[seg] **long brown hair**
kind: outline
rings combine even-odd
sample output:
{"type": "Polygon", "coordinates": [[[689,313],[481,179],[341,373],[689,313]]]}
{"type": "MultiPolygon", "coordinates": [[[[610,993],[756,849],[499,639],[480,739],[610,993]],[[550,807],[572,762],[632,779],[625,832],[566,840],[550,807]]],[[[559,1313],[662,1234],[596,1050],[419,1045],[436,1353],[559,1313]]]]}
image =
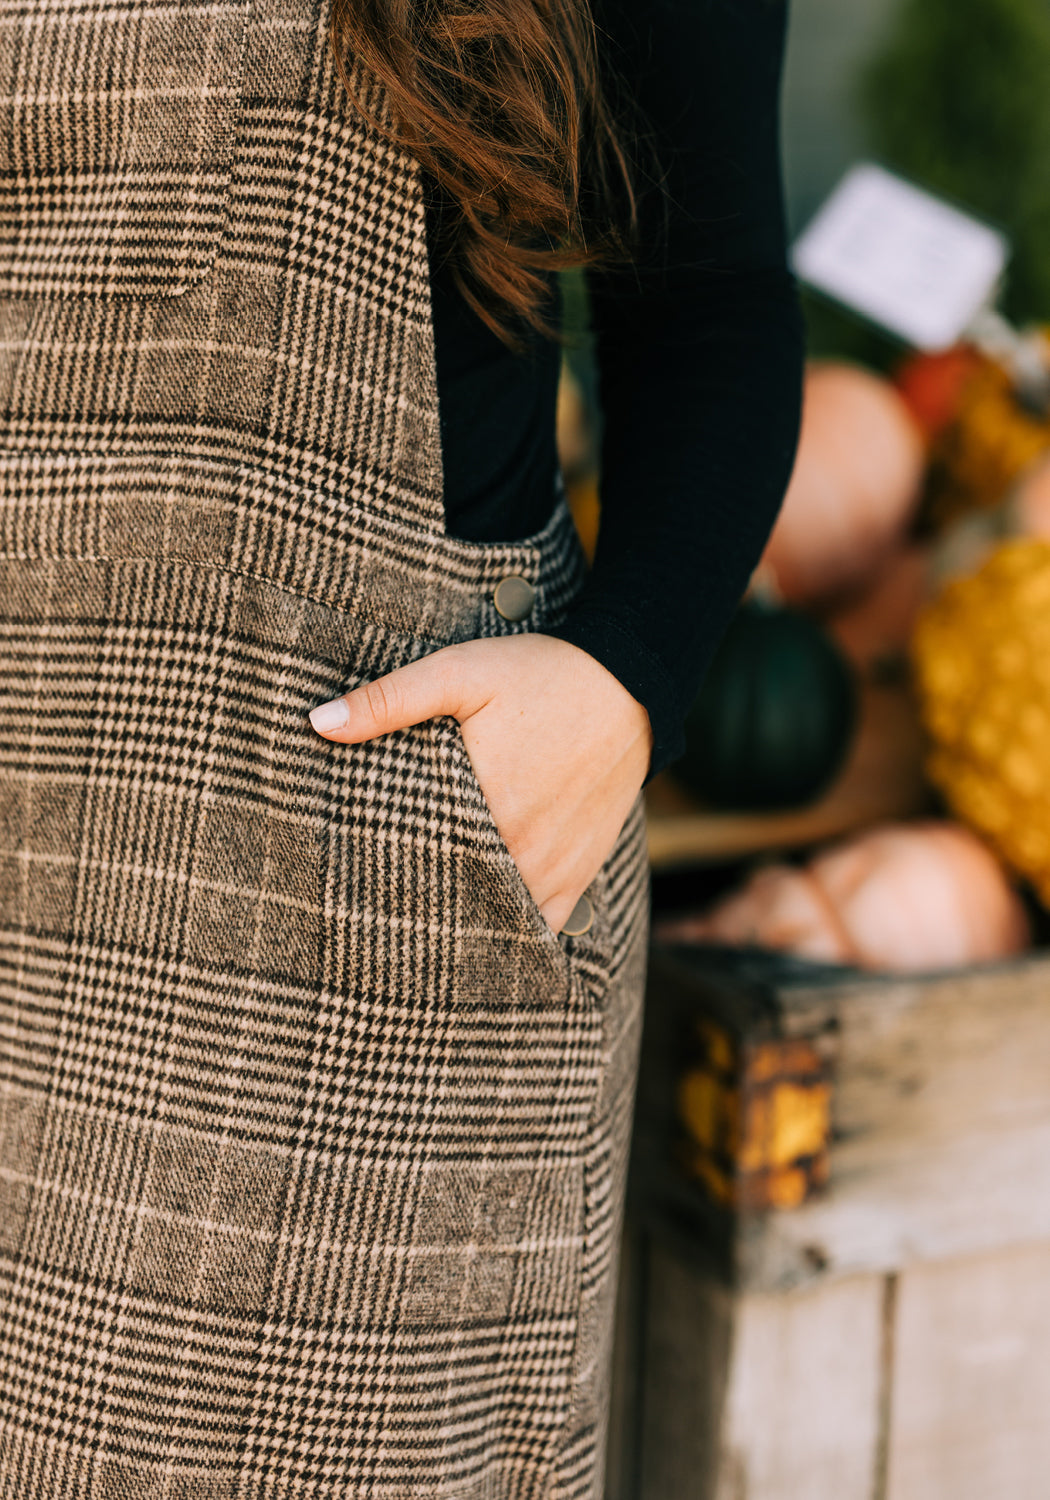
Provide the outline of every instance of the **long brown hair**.
{"type": "Polygon", "coordinates": [[[631,259],[639,223],[631,148],[644,132],[626,97],[602,86],[590,0],[333,0],[332,39],[339,72],[357,108],[384,137],[408,151],[458,205],[451,242],[443,247],[459,290],[478,316],[512,348],[522,349],[524,325],[557,340],[548,305],[550,288],[546,272],[631,259]],[[369,71],[382,86],[389,108],[379,111],[370,106],[369,71]],[[614,112],[632,125],[628,144],[614,122],[614,112]]]}

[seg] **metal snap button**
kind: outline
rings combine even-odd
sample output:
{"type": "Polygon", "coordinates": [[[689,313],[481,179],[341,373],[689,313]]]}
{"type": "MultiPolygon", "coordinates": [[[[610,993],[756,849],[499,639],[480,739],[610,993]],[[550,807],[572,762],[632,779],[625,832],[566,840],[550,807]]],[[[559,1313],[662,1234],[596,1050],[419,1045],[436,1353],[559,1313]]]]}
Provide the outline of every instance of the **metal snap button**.
{"type": "Polygon", "coordinates": [[[571,936],[581,935],[589,930],[593,923],[595,914],[593,904],[588,895],[582,894],[561,930],[565,934],[571,936]]]}
{"type": "Polygon", "coordinates": [[[536,594],[534,586],[525,578],[519,575],[508,575],[501,580],[494,592],[493,601],[498,612],[506,619],[513,622],[520,622],[528,616],[534,605],[536,594]]]}

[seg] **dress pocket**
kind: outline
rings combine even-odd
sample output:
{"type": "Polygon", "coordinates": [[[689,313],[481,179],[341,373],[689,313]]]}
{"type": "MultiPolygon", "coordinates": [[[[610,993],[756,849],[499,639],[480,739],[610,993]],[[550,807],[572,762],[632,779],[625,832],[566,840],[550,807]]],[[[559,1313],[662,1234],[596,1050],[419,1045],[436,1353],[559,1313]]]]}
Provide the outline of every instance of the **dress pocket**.
{"type": "Polygon", "coordinates": [[[205,8],[152,0],[118,0],[112,5],[43,8],[29,0],[18,0],[0,12],[0,294],[26,297],[95,298],[177,296],[201,280],[213,262],[223,233],[240,91],[249,0],[215,0],[205,8]]]}
{"type": "Polygon", "coordinates": [[[514,892],[521,919],[529,925],[537,943],[551,952],[568,971],[574,971],[581,963],[590,970],[592,981],[607,977],[610,932],[605,894],[608,860],[587,888],[586,895],[591,907],[591,922],[585,931],[575,934],[554,932],[528,887],[500,831],[476,773],[458,721],[452,717],[434,721],[441,725],[459,794],[468,806],[487,854],[506,887],[514,892]]]}

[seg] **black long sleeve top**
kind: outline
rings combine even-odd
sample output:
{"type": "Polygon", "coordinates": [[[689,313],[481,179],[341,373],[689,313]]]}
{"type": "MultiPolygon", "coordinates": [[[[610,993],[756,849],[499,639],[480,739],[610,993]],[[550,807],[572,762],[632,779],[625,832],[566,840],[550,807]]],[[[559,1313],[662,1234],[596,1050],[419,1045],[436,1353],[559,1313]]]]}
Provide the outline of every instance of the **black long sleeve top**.
{"type": "MultiPolygon", "coordinates": [[[[650,777],[683,751],[683,720],[771,531],[793,464],[800,410],[803,337],[795,286],[787,265],[779,151],[779,87],[785,32],[785,0],[592,0],[603,71],[611,92],[626,90],[641,109],[666,172],[666,206],[655,186],[642,192],[640,250],[630,266],[588,272],[603,427],[600,489],[602,516],[596,555],[585,589],[556,635],[591,653],[647,708],[654,738],[650,777]]],[[[551,510],[556,469],[555,404],[561,350],[550,340],[537,340],[525,355],[515,355],[466,307],[437,251],[449,205],[431,184],[427,205],[447,524],[451,533],[478,541],[520,538],[541,529],[551,510]]]]}

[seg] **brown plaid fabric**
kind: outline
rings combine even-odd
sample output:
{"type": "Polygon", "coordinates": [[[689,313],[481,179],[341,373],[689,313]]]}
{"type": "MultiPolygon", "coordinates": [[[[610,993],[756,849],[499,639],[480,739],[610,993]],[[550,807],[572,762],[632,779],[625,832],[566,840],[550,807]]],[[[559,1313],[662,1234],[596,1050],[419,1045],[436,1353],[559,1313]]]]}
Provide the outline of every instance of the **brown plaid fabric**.
{"type": "Polygon", "coordinates": [[[595,1496],[600,1486],[612,1289],[646,947],[648,887],[640,800],[591,891],[597,920],[582,937],[553,937],[498,835],[454,719],[442,719],[353,748],[320,741],[305,719],[311,705],[452,640],[546,626],[561,617],[584,580],[580,551],[563,501],[543,534],[512,544],[472,544],[446,535],[425,239],[417,173],[356,118],[332,73],[320,0],[0,0],[0,1425],[2,1500],[524,1500],[595,1496]],[[521,626],[498,616],[491,592],[511,572],[535,582],[537,607],[521,626]]]}

